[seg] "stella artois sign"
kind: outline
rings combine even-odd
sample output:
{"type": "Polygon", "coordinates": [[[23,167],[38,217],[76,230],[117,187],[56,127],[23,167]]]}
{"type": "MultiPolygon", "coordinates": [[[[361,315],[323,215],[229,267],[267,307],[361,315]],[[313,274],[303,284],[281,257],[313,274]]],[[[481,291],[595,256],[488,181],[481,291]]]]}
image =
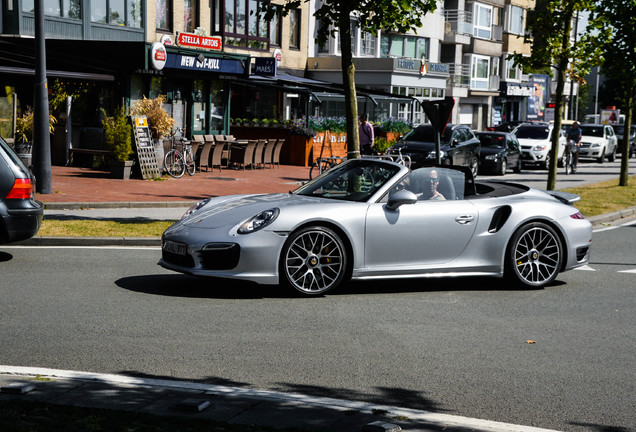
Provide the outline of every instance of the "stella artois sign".
{"type": "Polygon", "coordinates": [[[177,44],[180,46],[184,46],[196,48],[209,49],[219,51],[222,49],[222,40],[220,36],[200,36],[195,34],[189,33],[179,33],[177,37],[177,44]]]}

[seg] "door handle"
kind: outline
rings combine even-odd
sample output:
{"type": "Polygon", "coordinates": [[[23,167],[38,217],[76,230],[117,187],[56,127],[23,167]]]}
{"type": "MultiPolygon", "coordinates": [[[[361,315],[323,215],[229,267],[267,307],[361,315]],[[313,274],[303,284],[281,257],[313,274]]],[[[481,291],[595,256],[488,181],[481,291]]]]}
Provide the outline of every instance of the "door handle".
{"type": "Polygon", "coordinates": [[[474,216],[472,215],[460,215],[455,218],[455,221],[460,224],[465,225],[472,223],[474,220],[474,216]]]}

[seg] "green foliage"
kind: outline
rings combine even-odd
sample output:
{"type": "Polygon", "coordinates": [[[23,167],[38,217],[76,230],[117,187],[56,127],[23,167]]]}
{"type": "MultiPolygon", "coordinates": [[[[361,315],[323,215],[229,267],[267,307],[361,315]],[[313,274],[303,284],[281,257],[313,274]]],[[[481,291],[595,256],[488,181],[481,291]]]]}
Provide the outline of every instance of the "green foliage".
{"type": "Polygon", "coordinates": [[[382,137],[378,137],[374,139],[374,151],[380,153],[385,153],[387,149],[397,142],[394,140],[388,140],[382,137]]]}
{"type": "MultiPolygon", "coordinates": [[[[33,141],[34,125],[34,114],[31,107],[27,107],[27,108],[21,117],[16,118],[16,142],[28,143],[33,141]]],[[[57,119],[53,115],[49,114],[49,130],[51,134],[54,132],[55,125],[57,124],[57,119]]]]}
{"type": "Polygon", "coordinates": [[[382,131],[387,132],[396,132],[402,134],[404,134],[413,128],[411,123],[403,119],[397,119],[390,117],[381,122],[382,131]]]}
{"type": "Polygon", "coordinates": [[[104,130],[104,137],[107,148],[112,152],[115,159],[119,161],[124,161],[129,160],[133,153],[132,146],[132,139],[133,133],[132,126],[126,113],[125,107],[122,106],[117,108],[113,116],[108,116],[105,110],[101,109],[104,115],[102,122],[102,126],[104,130]]]}

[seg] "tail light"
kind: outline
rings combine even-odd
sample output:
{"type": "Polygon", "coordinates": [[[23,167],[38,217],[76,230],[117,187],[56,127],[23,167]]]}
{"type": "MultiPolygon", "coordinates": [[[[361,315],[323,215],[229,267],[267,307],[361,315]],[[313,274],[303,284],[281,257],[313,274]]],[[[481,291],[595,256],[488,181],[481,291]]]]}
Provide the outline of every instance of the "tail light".
{"type": "Polygon", "coordinates": [[[6,196],[5,199],[31,199],[33,196],[33,185],[30,179],[17,178],[19,179],[16,179],[12,188],[6,196]]]}
{"type": "Polygon", "coordinates": [[[584,218],[580,212],[577,212],[569,216],[573,219],[580,219],[580,220],[584,219],[584,218]]]}

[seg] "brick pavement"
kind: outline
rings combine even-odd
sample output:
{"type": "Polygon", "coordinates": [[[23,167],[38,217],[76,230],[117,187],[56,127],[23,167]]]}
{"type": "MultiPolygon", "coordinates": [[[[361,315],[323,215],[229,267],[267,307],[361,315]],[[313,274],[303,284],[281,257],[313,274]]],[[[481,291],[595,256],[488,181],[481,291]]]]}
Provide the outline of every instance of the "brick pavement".
{"type": "Polygon", "coordinates": [[[80,202],[152,202],[195,201],[205,197],[247,193],[268,193],[287,192],[296,188],[304,181],[308,179],[309,171],[307,167],[283,165],[275,168],[238,170],[230,169],[198,172],[193,176],[185,175],[181,178],[175,179],[166,175],[159,180],[132,179],[128,180],[111,179],[108,172],[89,168],[56,166],[52,166],[52,194],[37,194],[37,199],[45,203],[80,202]]]}

